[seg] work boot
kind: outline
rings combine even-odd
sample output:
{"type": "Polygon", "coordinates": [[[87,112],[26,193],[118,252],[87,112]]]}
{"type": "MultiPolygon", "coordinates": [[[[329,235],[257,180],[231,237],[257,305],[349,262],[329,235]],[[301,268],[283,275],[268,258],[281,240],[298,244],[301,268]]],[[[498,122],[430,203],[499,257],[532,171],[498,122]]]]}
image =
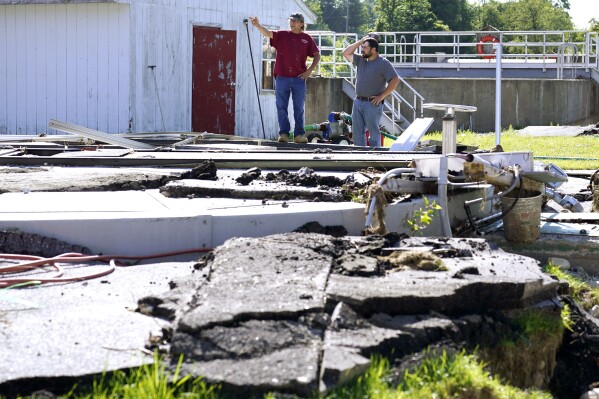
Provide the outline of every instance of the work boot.
{"type": "Polygon", "coordinates": [[[278,140],[278,142],[283,143],[288,143],[289,141],[289,135],[287,134],[280,134],[278,140]]]}
{"type": "Polygon", "coordinates": [[[294,138],[294,143],[299,143],[304,144],[308,143],[308,139],[304,136],[306,135],[296,135],[294,138]]]}

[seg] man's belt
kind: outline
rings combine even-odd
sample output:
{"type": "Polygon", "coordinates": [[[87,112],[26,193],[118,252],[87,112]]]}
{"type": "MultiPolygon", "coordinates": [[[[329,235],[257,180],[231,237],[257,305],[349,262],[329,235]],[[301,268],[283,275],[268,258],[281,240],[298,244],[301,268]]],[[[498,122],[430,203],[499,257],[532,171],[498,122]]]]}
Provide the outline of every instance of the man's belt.
{"type": "Polygon", "coordinates": [[[363,97],[357,96],[356,99],[359,100],[366,101],[370,101],[376,96],[367,97],[363,97]]]}

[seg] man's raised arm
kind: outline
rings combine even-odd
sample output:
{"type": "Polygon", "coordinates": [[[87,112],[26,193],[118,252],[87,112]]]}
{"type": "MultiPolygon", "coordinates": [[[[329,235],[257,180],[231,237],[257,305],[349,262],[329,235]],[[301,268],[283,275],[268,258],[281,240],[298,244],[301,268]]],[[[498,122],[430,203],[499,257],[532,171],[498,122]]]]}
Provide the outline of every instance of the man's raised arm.
{"type": "Polygon", "coordinates": [[[369,38],[370,37],[366,36],[354,43],[346,47],[342,52],[343,56],[351,63],[353,62],[353,57],[356,50],[357,49],[362,45],[365,40],[369,38]]]}
{"type": "Polygon", "coordinates": [[[256,27],[261,34],[272,39],[273,37],[273,32],[261,25],[259,21],[258,17],[249,17],[249,19],[254,27],[256,27]]]}

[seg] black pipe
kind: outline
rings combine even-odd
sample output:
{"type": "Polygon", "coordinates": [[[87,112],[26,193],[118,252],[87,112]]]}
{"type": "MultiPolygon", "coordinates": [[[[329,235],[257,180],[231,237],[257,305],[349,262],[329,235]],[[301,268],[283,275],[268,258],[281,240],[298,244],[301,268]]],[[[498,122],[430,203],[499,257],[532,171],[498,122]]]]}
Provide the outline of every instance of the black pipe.
{"type": "Polygon", "coordinates": [[[262,128],[263,134],[263,138],[266,139],[266,137],[263,119],[259,92],[257,78],[254,64],[253,53],[251,45],[250,35],[249,34],[248,19],[244,19],[243,22],[245,24],[248,41],[250,52],[252,67],[254,76],[258,105],[259,109],[262,128]]]}
{"type": "Polygon", "coordinates": [[[469,227],[474,230],[475,234],[482,235],[478,228],[485,224],[489,225],[493,223],[509,213],[513,209],[520,198],[522,191],[523,181],[522,183],[522,178],[519,178],[519,186],[517,194],[514,200],[509,208],[505,212],[501,212],[481,219],[475,222],[472,217],[470,206],[478,202],[484,201],[482,197],[474,200],[466,201],[464,203],[464,208],[470,225],[469,227]]]}

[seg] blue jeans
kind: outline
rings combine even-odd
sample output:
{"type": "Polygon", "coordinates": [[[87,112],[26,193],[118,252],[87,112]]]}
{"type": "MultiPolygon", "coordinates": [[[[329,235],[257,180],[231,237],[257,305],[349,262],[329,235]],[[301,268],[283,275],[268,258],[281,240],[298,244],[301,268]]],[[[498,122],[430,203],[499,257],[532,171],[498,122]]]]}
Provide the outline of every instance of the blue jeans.
{"type": "Polygon", "coordinates": [[[294,136],[299,136],[304,135],[304,108],[306,93],[306,81],[298,77],[292,78],[277,76],[275,82],[275,86],[276,104],[279,128],[279,134],[289,134],[291,128],[288,113],[288,106],[290,94],[292,98],[294,118],[294,136]]]}
{"type": "Polygon", "coordinates": [[[369,143],[371,147],[380,147],[381,145],[380,125],[383,109],[383,104],[375,105],[370,102],[371,101],[355,99],[352,108],[352,135],[354,144],[358,146],[366,146],[366,138],[365,129],[368,129],[369,133],[369,143]]]}

